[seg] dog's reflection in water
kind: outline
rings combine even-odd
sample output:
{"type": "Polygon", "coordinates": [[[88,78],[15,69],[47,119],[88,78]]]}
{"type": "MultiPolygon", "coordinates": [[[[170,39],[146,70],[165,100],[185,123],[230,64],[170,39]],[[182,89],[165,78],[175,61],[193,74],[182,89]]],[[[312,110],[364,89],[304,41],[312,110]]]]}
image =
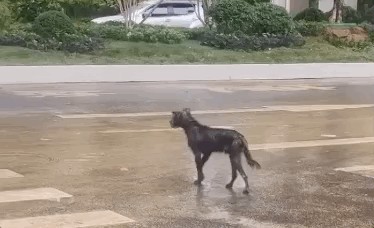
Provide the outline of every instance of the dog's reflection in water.
{"type": "Polygon", "coordinates": [[[205,184],[197,187],[196,192],[196,203],[197,207],[205,207],[201,209],[204,211],[204,208],[209,207],[210,202],[214,202],[218,199],[223,199],[229,203],[231,204],[235,204],[237,203],[244,198],[248,198],[249,197],[243,195],[233,189],[229,189],[225,192],[221,192],[218,188],[212,188],[210,184],[205,185],[205,184]]]}

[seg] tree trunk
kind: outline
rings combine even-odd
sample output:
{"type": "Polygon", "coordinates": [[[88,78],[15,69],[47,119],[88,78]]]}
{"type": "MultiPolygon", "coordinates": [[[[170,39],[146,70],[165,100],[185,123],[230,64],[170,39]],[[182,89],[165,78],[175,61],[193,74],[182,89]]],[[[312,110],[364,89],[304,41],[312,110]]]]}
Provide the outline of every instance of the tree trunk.
{"type": "Polygon", "coordinates": [[[133,19],[134,19],[136,9],[134,8],[139,4],[137,3],[141,1],[135,0],[117,0],[117,3],[119,7],[121,13],[125,20],[125,25],[126,27],[131,29],[133,27],[134,23],[133,19]]]}
{"type": "Polygon", "coordinates": [[[344,3],[344,0],[334,0],[333,7],[331,15],[329,19],[330,22],[335,23],[341,23],[342,21],[342,11],[344,3]]]}
{"type": "Polygon", "coordinates": [[[319,7],[319,0],[309,0],[309,8],[314,8],[318,9],[319,7]]]}

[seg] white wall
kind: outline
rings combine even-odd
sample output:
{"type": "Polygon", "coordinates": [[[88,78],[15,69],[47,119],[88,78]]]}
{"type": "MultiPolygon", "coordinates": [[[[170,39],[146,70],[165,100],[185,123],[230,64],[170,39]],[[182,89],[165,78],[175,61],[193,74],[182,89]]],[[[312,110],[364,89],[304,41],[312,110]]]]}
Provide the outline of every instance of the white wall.
{"type": "MultiPolygon", "coordinates": [[[[305,5],[306,8],[308,4],[308,0],[272,0],[271,2],[274,4],[284,7],[288,12],[293,11],[292,14],[295,14],[301,11],[304,5],[305,5]]],[[[333,0],[319,0],[319,7],[323,12],[327,12],[331,10],[333,7],[333,0]]],[[[344,0],[344,4],[352,7],[357,10],[357,0],[344,0]]]]}
{"type": "Polygon", "coordinates": [[[281,6],[287,9],[287,2],[290,0],[272,0],[272,2],[273,4],[281,6]]]}
{"type": "MultiPolygon", "coordinates": [[[[319,7],[323,12],[327,12],[331,10],[333,7],[333,0],[319,0],[319,7]]],[[[355,9],[357,9],[357,0],[344,0],[344,4],[347,6],[350,6],[354,8],[355,9]]]]}

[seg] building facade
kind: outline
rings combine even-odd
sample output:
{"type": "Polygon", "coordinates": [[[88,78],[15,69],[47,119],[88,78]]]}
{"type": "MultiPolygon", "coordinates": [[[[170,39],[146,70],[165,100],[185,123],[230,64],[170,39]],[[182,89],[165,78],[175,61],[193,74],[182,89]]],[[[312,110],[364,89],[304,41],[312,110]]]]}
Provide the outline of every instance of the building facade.
{"type": "MultiPolygon", "coordinates": [[[[309,0],[272,0],[272,3],[283,7],[292,15],[295,15],[301,11],[309,7],[309,0]]],[[[327,12],[330,11],[333,7],[333,0],[319,0],[319,9],[323,11],[323,12],[327,12]]],[[[357,10],[357,0],[344,0],[344,4],[352,7],[357,10]]]]}

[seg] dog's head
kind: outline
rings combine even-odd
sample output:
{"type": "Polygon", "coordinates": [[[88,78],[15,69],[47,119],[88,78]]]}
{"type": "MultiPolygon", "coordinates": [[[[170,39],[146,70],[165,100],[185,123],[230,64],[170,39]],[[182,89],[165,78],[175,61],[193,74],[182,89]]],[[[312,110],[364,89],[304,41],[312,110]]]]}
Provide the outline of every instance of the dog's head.
{"type": "Polygon", "coordinates": [[[190,118],[191,119],[192,117],[189,108],[185,108],[181,111],[173,111],[172,114],[171,120],[169,121],[172,128],[177,128],[185,126],[188,124],[190,118]]]}

